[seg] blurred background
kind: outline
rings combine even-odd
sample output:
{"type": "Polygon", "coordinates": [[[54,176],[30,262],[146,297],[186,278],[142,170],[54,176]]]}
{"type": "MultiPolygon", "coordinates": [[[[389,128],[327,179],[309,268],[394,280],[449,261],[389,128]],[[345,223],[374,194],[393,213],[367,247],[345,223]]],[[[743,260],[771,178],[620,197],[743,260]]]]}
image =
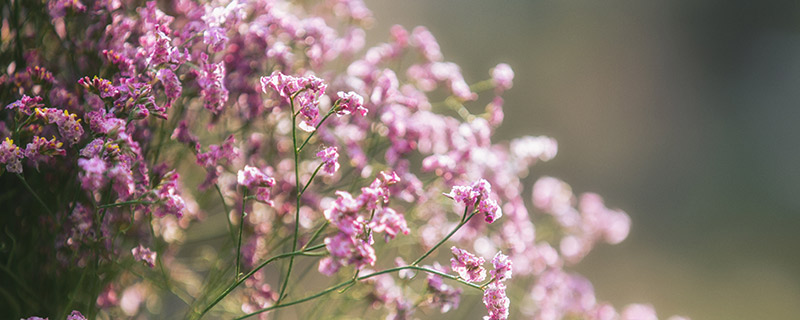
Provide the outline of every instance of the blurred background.
{"type": "Polygon", "coordinates": [[[439,40],[446,60],[459,63],[469,83],[488,78],[488,70],[501,61],[510,64],[515,71],[514,88],[505,94],[505,122],[496,136],[504,140],[524,135],[549,135],[559,140],[559,155],[552,161],[534,166],[523,196],[529,202],[532,182],[541,175],[553,175],[570,183],[576,193],[592,191],[604,196],[609,207],[619,207],[630,214],[634,223],[629,238],[618,246],[600,245],[576,268],[593,282],[598,298],[620,307],[633,302],[652,302],[662,319],[677,313],[697,319],[800,319],[800,88],[800,1],[755,1],[515,0],[493,1],[463,0],[369,0],[377,22],[369,33],[369,44],[387,41],[390,25],[401,24],[409,30],[417,25],[427,26],[439,40]]]}

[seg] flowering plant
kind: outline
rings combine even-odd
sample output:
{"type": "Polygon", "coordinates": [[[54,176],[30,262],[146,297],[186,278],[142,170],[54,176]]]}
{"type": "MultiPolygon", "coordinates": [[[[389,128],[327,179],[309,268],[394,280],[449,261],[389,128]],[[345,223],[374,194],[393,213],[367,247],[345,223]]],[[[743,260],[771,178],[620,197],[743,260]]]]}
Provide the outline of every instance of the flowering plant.
{"type": "Polygon", "coordinates": [[[174,318],[265,317],[285,309],[301,319],[327,314],[404,319],[454,312],[462,299],[482,299],[487,319],[509,319],[509,314],[544,319],[571,317],[594,319],[650,319],[656,316],[651,306],[637,303],[620,310],[596,299],[590,282],[571,270],[599,241],[614,244],[626,239],[631,221],[623,211],[608,208],[597,194],[574,195],[568,184],[551,177],[540,178],[533,187],[530,212],[522,180],[537,161],[550,161],[557,153],[556,141],[547,137],[525,137],[502,143],[491,139],[503,119],[501,94],[512,87],[514,74],[506,63],[492,68],[489,79],[469,85],[456,64],[445,60],[433,35],[425,28],[392,27],[389,41],[365,49],[365,30],[373,18],[361,0],[330,0],[297,4],[279,0],[145,2],[122,0],[16,1],[4,4],[2,54],[5,73],[0,76],[0,136],[2,248],[0,252],[4,298],[1,307],[15,317],[33,314],[69,319],[139,317],[174,318]],[[306,311],[292,306],[325,298],[329,302],[306,311]],[[443,267],[445,248],[446,242],[452,251],[450,269],[443,267]]]}

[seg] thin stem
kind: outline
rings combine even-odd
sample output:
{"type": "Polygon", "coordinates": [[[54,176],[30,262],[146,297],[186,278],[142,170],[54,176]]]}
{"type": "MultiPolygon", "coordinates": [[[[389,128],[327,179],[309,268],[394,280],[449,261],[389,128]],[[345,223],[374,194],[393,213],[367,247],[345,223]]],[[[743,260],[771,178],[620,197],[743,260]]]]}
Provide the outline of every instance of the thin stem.
{"type": "Polygon", "coordinates": [[[302,151],[302,150],[318,130],[325,121],[327,119],[332,115],[338,106],[338,104],[339,100],[337,100],[336,104],[330,109],[322,119],[316,126],[314,131],[309,134],[309,135],[304,141],[298,149],[295,147],[298,153],[302,151]]]}
{"type": "Polygon", "coordinates": [[[319,245],[310,247],[303,250],[286,253],[274,256],[268,259],[260,264],[255,268],[240,278],[236,281],[224,291],[210,304],[201,312],[197,319],[201,318],[217,304],[223,299],[231,292],[242,283],[258,271],[264,267],[268,264],[278,259],[304,254],[306,252],[316,250],[325,246],[321,244],[319,245]]]}
{"type": "Polygon", "coordinates": [[[307,188],[308,188],[314,179],[318,172],[322,167],[325,163],[323,161],[315,170],[310,178],[300,192],[300,194],[298,195],[302,196],[307,188]]]}
{"type": "Polygon", "coordinates": [[[242,237],[244,221],[246,214],[245,210],[248,190],[246,187],[243,194],[241,213],[242,211],[240,222],[238,237],[238,241],[236,259],[236,270],[234,279],[238,279],[240,272],[240,261],[241,253],[242,237]]]}
{"type": "Polygon", "coordinates": [[[308,246],[310,244],[315,240],[317,239],[317,238],[326,227],[327,227],[329,223],[330,222],[326,220],[324,224],[318,229],[315,232],[305,245],[302,247],[300,251],[301,251],[305,250],[308,246]]]}
{"type": "MultiPolygon", "coordinates": [[[[299,151],[297,147],[296,118],[294,103],[294,98],[300,91],[297,92],[290,99],[290,103],[292,114],[292,136],[294,160],[295,181],[296,187],[295,225],[293,236],[292,247],[292,251],[296,251],[299,231],[299,218],[301,195],[302,194],[299,177],[299,151]]],[[[276,304],[279,304],[283,298],[290,278],[294,260],[294,256],[291,256],[285,278],[280,290],[276,304]]]]}
{"type": "MultiPolygon", "coordinates": [[[[476,210],[465,219],[464,220],[462,216],[462,221],[445,237],[423,255],[419,258],[414,261],[411,265],[415,266],[445,242],[456,232],[472,218],[478,211],[476,210]]],[[[465,217],[470,207],[471,206],[466,206],[464,215],[465,217]]]]}
{"type": "Polygon", "coordinates": [[[228,225],[228,228],[231,238],[232,241],[235,241],[235,239],[233,227],[232,223],[230,219],[230,210],[226,202],[218,183],[215,183],[215,188],[220,198],[222,204],[225,211],[225,219],[228,225]]]}
{"type": "Polygon", "coordinates": [[[468,286],[479,290],[483,290],[479,285],[465,281],[455,276],[433,269],[411,265],[408,266],[396,267],[372,273],[364,276],[351,278],[351,279],[328,288],[322,291],[310,296],[283,304],[277,304],[274,305],[234,319],[238,320],[245,319],[252,316],[272,310],[290,306],[312,300],[318,298],[336,290],[353,285],[360,281],[365,280],[378,275],[395,272],[408,269],[417,270],[434,274],[456,281],[468,286]]]}
{"type": "Polygon", "coordinates": [[[21,180],[23,184],[26,188],[35,198],[44,209],[51,215],[53,214],[52,212],[43,201],[39,196],[31,187],[27,182],[25,178],[21,174],[17,173],[17,177],[21,180]]]}
{"type": "Polygon", "coordinates": [[[338,110],[339,104],[341,100],[337,100],[322,119],[316,126],[314,131],[308,136],[300,147],[298,151],[298,152],[302,151],[302,150],[309,141],[313,135],[317,132],[324,122],[334,113],[338,110]]]}
{"type": "Polygon", "coordinates": [[[138,200],[132,200],[121,202],[107,204],[98,206],[97,208],[107,208],[123,206],[138,204],[152,204],[156,202],[145,201],[141,201],[141,199],[136,199],[138,200]]]}

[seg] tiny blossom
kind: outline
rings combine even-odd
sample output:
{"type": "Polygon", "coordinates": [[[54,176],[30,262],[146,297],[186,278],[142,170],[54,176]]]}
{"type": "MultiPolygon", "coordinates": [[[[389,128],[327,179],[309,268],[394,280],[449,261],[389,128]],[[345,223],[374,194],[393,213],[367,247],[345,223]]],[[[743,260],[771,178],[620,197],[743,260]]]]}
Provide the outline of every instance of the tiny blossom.
{"type": "Polygon", "coordinates": [[[22,113],[27,114],[25,115],[30,115],[34,109],[43,107],[45,105],[41,104],[43,99],[38,96],[30,97],[24,94],[22,98],[6,106],[6,109],[13,110],[15,109],[22,113]]]}
{"type": "Polygon", "coordinates": [[[275,183],[275,179],[266,175],[261,169],[247,165],[243,169],[238,171],[237,178],[237,183],[242,186],[253,189],[254,187],[256,190],[256,199],[271,206],[274,204],[270,199],[270,189],[275,183]]]}
{"type": "Polygon", "coordinates": [[[199,141],[199,138],[191,133],[188,127],[186,120],[182,120],[177,127],[176,127],[171,136],[171,139],[176,140],[180,142],[188,145],[191,147],[196,147],[199,141]]]}
{"type": "Polygon", "coordinates": [[[333,175],[338,170],[340,166],[338,162],[339,155],[337,151],[337,147],[328,147],[318,152],[316,155],[318,157],[323,161],[323,172],[329,175],[333,175]]]}
{"type": "Polygon", "coordinates": [[[100,156],[100,155],[103,150],[105,142],[103,138],[96,138],[86,145],[80,152],[80,157],[91,158],[96,157],[100,156]]]}
{"type": "Polygon", "coordinates": [[[485,220],[488,223],[492,223],[498,219],[503,216],[502,210],[495,200],[491,199],[484,199],[480,201],[478,207],[478,211],[484,214],[485,220]]]}
{"type": "Polygon", "coordinates": [[[267,77],[261,77],[260,82],[264,93],[268,92],[267,87],[271,88],[277,92],[285,101],[294,103],[294,108],[299,111],[304,118],[298,126],[303,130],[309,132],[315,131],[319,113],[318,104],[318,100],[325,92],[327,85],[320,79],[312,75],[301,77],[296,77],[289,75],[285,75],[280,72],[276,71],[267,77]]]}
{"type": "Polygon", "coordinates": [[[197,151],[196,159],[198,164],[202,166],[206,169],[206,179],[200,184],[199,189],[204,190],[215,184],[221,171],[220,166],[225,164],[229,164],[239,156],[239,150],[235,146],[235,139],[234,135],[229,135],[221,145],[209,145],[207,153],[200,152],[200,145],[196,143],[195,147],[197,151]]]}
{"type": "Polygon", "coordinates": [[[165,89],[166,96],[171,100],[174,100],[181,96],[182,87],[180,81],[175,73],[171,69],[167,68],[163,68],[157,72],[157,76],[158,80],[162,83],[165,89]]]}
{"type": "Polygon", "coordinates": [[[66,320],[87,320],[87,318],[80,312],[76,310],[74,310],[67,316],[66,320]]]}
{"type": "Polygon", "coordinates": [[[496,89],[501,92],[507,90],[511,88],[513,84],[514,72],[508,64],[502,63],[494,67],[491,71],[492,80],[495,85],[496,89]]]}
{"type": "Polygon", "coordinates": [[[337,272],[340,267],[346,265],[354,265],[357,269],[361,269],[367,265],[374,266],[376,259],[375,252],[371,245],[366,241],[359,238],[354,238],[344,233],[339,232],[336,236],[325,238],[324,242],[331,256],[323,258],[320,262],[319,271],[324,274],[330,276],[337,272]]]}
{"type": "Polygon", "coordinates": [[[621,313],[621,320],[658,320],[656,313],[652,305],[646,304],[631,304],[626,306],[621,313]]]}
{"type": "Polygon", "coordinates": [[[131,250],[132,254],[136,261],[141,261],[145,263],[148,267],[152,268],[155,266],[157,253],[148,248],[144,247],[140,244],[139,246],[134,248],[131,250]]]}
{"type": "Polygon", "coordinates": [[[492,263],[495,269],[490,270],[490,274],[495,278],[495,281],[504,281],[511,278],[512,274],[512,262],[509,257],[505,255],[500,252],[498,252],[492,260],[492,263]]]}
{"type": "Polygon", "coordinates": [[[100,189],[106,184],[107,180],[105,176],[108,167],[105,161],[104,161],[98,157],[92,157],[94,158],[86,159],[82,158],[78,159],[78,165],[83,170],[79,174],[79,179],[84,190],[91,191],[95,191],[100,189]]]}
{"type": "Polygon", "coordinates": [[[357,111],[361,116],[366,116],[368,109],[364,107],[363,102],[363,97],[352,91],[346,93],[341,91],[337,93],[339,100],[339,106],[336,111],[336,114],[339,116],[346,115],[357,111]]]}
{"type": "Polygon", "coordinates": [[[32,160],[37,163],[55,155],[64,156],[66,152],[62,147],[64,143],[57,141],[54,136],[51,140],[38,136],[34,136],[33,141],[27,144],[25,151],[25,157],[32,160]]]}
{"type": "Polygon", "coordinates": [[[505,287],[502,283],[492,282],[486,288],[484,292],[483,301],[488,311],[489,315],[484,317],[484,320],[503,320],[508,319],[509,313],[510,300],[506,294],[505,287]]]}
{"type": "MultiPolygon", "coordinates": [[[[442,278],[440,275],[429,273],[427,276],[427,287],[431,294],[430,303],[438,307],[443,314],[449,311],[449,310],[458,308],[460,297],[462,290],[459,288],[455,288],[444,283],[442,278]]],[[[439,271],[443,271],[443,269],[437,262],[430,268],[439,271]]]]}
{"type": "Polygon", "coordinates": [[[43,67],[38,66],[30,67],[30,66],[26,68],[26,72],[30,75],[31,79],[38,80],[47,83],[53,83],[54,81],[53,74],[49,71],[43,67]]]}
{"type": "Polygon", "coordinates": [[[67,110],[63,110],[50,108],[35,109],[35,114],[37,118],[47,121],[48,123],[57,124],[60,135],[71,145],[78,142],[84,132],[83,128],[80,124],[81,119],[78,119],[77,115],[69,113],[67,110]]]}
{"type": "Polygon", "coordinates": [[[453,246],[451,250],[454,256],[451,260],[451,269],[459,275],[463,279],[469,282],[479,282],[484,280],[486,275],[486,271],[482,266],[485,261],[482,257],[478,257],[464,250],[453,246]]]}
{"type": "Polygon", "coordinates": [[[393,209],[383,207],[385,208],[377,209],[374,219],[370,223],[370,228],[375,232],[386,232],[386,240],[393,239],[398,233],[409,234],[410,231],[403,215],[398,213],[393,209]]]}
{"type": "Polygon", "coordinates": [[[115,99],[119,97],[120,93],[118,89],[112,85],[110,81],[105,79],[99,78],[96,76],[90,79],[88,76],[82,78],[78,80],[78,84],[82,86],[87,89],[90,89],[93,93],[97,94],[102,98],[111,98],[115,99]]]}
{"type": "Polygon", "coordinates": [[[7,137],[0,145],[0,163],[6,164],[6,170],[10,172],[17,173],[22,173],[22,165],[20,159],[24,158],[23,153],[19,147],[14,144],[14,141],[7,137]]]}
{"type": "Polygon", "coordinates": [[[215,114],[219,114],[227,102],[229,94],[229,90],[225,87],[224,80],[226,73],[224,63],[207,63],[207,56],[203,53],[201,59],[203,67],[198,75],[197,82],[201,89],[201,95],[204,100],[204,107],[215,114]]]}
{"type": "Polygon", "coordinates": [[[177,182],[179,178],[179,174],[173,171],[167,174],[162,180],[155,192],[156,200],[158,204],[153,214],[158,217],[162,217],[168,215],[173,215],[179,218],[183,216],[183,212],[185,208],[185,203],[183,199],[179,194],[177,182]]]}

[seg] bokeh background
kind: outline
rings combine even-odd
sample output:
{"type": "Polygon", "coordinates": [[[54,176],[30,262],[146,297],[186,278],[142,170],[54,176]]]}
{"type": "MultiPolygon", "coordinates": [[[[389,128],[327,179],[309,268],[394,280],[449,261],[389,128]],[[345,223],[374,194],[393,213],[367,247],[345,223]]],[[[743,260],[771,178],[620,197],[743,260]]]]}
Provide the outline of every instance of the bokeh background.
{"type": "Polygon", "coordinates": [[[425,25],[436,35],[446,59],[458,63],[470,83],[488,78],[488,70],[499,62],[509,63],[516,72],[515,87],[505,94],[506,119],[497,136],[508,139],[522,135],[550,135],[559,141],[559,154],[553,161],[533,167],[524,196],[529,199],[531,183],[540,175],[553,175],[570,183],[576,193],[594,191],[604,196],[609,206],[622,208],[631,215],[634,224],[629,238],[618,246],[600,245],[576,269],[593,281],[599,299],[621,306],[635,302],[651,302],[663,318],[676,313],[698,319],[800,319],[800,86],[800,1],[764,1],[514,0],[492,1],[470,0],[368,0],[377,22],[369,33],[369,43],[386,42],[390,25],[425,25]]]}

